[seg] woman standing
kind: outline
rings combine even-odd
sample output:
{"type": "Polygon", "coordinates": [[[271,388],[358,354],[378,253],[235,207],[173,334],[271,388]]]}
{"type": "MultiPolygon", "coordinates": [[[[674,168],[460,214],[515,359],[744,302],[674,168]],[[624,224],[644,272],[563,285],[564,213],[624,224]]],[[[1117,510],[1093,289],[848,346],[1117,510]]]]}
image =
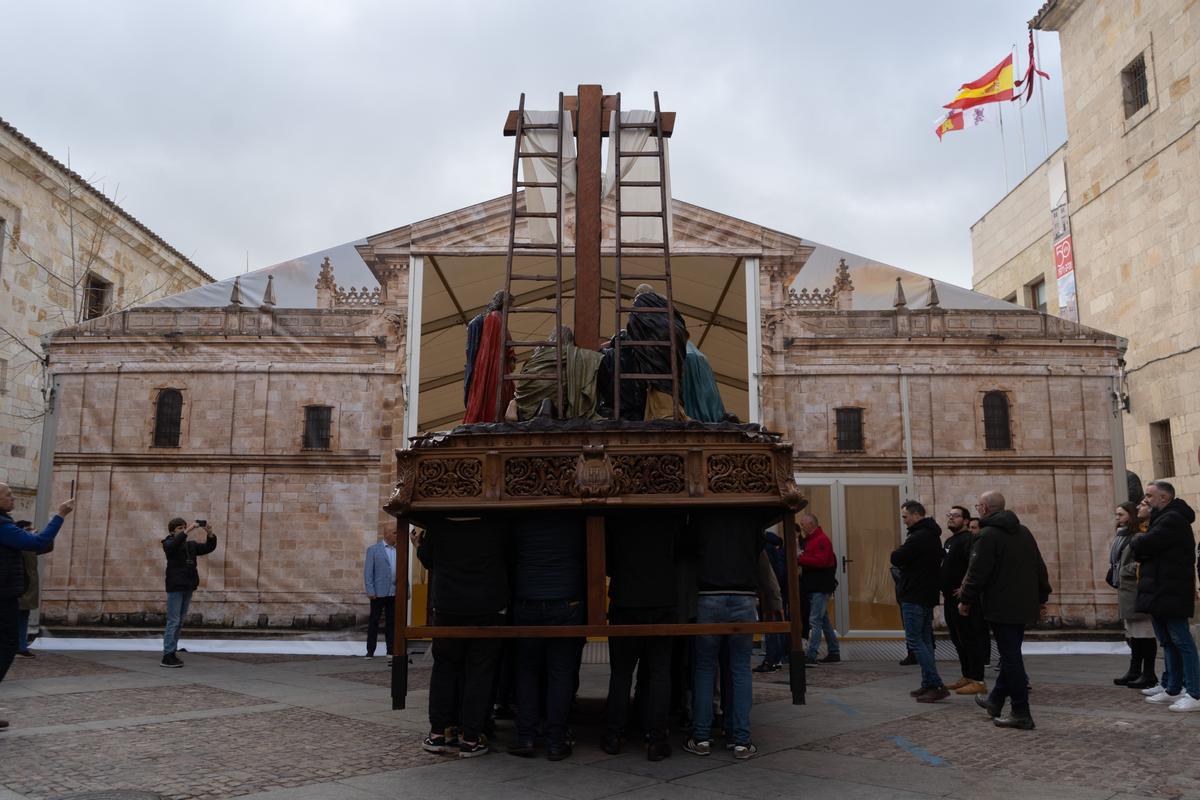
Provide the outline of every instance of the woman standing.
{"type": "Polygon", "coordinates": [[[1158,679],[1155,670],[1157,645],[1149,615],[1135,611],[1137,584],[1137,563],[1134,559],[1129,544],[1134,535],[1142,531],[1149,516],[1149,505],[1145,506],[1144,521],[1141,506],[1136,506],[1131,502],[1123,502],[1116,509],[1116,535],[1110,551],[1110,565],[1106,581],[1118,591],[1118,607],[1131,653],[1130,665],[1126,674],[1113,680],[1115,685],[1138,689],[1144,689],[1157,685],[1158,679]]]}

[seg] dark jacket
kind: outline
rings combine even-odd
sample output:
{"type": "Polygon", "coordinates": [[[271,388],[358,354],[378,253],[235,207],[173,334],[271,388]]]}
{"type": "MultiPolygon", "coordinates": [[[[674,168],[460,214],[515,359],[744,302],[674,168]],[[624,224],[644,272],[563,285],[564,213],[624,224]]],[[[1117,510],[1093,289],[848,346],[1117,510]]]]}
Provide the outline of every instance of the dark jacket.
{"type": "Polygon", "coordinates": [[[765,515],[746,509],[708,509],[691,515],[689,521],[689,535],[697,549],[697,590],[706,593],[737,593],[758,594],[758,576],[759,554],[764,545],[763,532],[769,520],[765,515]]]}
{"type": "Polygon", "coordinates": [[[961,585],[968,568],[971,550],[975,540],[974,534],[965,528],[946,539],[943,546],[943,558],[940,571],[940,582],[945,604],[949,605],[956,604],[958,600],[954,593],[961,585]]]}
{"type": "Polygon", "coordinates": [[[1192,527],[1197,515],[1182,499],[1175,497],[1164,509],[1152,511],[1148,531],[1133,538],[1130,546],[1140,566],[1135,610],[1166,618],[1190,618],[1195,610],[1195,538],[1192,527]]]}
{"type": "Polygon", "coordinates": [[[471,519],[447,520],[429,524],[416,552],[418,559],[432,573],[430,605],[436,612],[458,614],[486,614],[500,612],[508,606],[510,593],[508,568],[510,556],[510,534],[507,523],[471,519]]]}
{"type": "Polygon", "coordinates": [[[802,549],[797,558],[798,565],[801,569],[800,588],[802,593],[808,594],[812,593],[831,594],[836,590],[838,583],[836,578],[837,560],[830,539],[819,525],[802,540],[802,549]]]}
{"type": "Polygon", "coordinates": [[[199,543],[188,539],[186,532],[170,534],[162,540],[162,546],[166,555],[165,588],[167,592],[192,591],[198,588],[199,580],[196,557],[209,554],[215,550],[217,543],[215,534],[208,532],[205,543],[199,543]]]}
{"type": "Polygon", "coordinates": [[[17,526],[8,514],[0,513],[0,599],[19,598],[26,590],[28,586],[23,551],[44,552],[50,548],[63,523],[63,517],[54,515],[41,533],[32,533],[17,526]]]}
{"type": "Polygon", "coordinates": [[[916,604],[928,608],[939,606],[940,569],[943,556],[940,528],[932,518],[924,517],[908,529],[908,533],[903,543],[891,555],[891,564],[900,571],[897,583],[897,597],[899,602],[916,604]]]}
{"type": "Polygon", "coordinates": [[[972,606],[982,604],[984,618],[990,622],[1009,624],[1034,624],[1040,619],[1040,606],[1046,603],[1052,591],[1046,567],[1034,537],[1013,512],[1004,509],[981,520],[981,530],[972,550],[967,574],[964,580],[961,601],[972,606]]]}
{"type": "Polygon", "coordinates": [[[585,562],[585,539],[582,517],[564,512],[533,512],[520,518],[513,526],[515,598],[525,600],[571,600],[580,601],[586,599],[585,562]]]}
{"type": "Polygon", "coordinates": [[[611,578],[608,593],[612,606],[635,608],[674,608],[677,602],[676,547],[685,527],[686,515],[680,512],[647,511],[614,513],[606,518],[606,569],[611,578]]]}

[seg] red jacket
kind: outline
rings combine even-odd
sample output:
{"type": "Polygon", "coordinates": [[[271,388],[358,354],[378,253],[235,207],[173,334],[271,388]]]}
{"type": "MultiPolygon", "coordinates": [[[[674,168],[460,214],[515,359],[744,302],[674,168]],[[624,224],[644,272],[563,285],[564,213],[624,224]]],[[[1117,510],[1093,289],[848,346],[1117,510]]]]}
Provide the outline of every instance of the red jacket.
{"type": "Polygon", "coordinates": [[[831,541],[825,532],[819,526],[804,539],[804,550],[798,557],[798,563],[802,570],[800,586],[802,592],[817,592],[831,595],[837,588],[836,572],[837,562],[831,541]]]}

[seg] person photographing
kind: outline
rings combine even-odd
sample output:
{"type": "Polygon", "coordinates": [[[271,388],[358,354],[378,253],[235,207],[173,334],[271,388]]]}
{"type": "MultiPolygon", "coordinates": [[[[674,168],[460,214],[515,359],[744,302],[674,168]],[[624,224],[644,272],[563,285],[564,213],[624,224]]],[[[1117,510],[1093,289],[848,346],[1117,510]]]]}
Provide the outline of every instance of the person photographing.
{"type": "Polygon", "coordinates": [[[217,544],[217,539],[206,520],[196,520],[194,524],[189,526],[186,520],[177,517],[168,522],[168,535],[161,541],[166,558],[165,585],[167,596],[166,622],[163,640],[163,654],[160,666],[166,668],[179,668],[184,665],[176,653],[181,625],[189,607],[192,595],[199,584],[197,558],[213,552],[217,544]],[[195,530],[203,530],[206,535],[203,543],[189,539],[189,533],[195,530]]]}

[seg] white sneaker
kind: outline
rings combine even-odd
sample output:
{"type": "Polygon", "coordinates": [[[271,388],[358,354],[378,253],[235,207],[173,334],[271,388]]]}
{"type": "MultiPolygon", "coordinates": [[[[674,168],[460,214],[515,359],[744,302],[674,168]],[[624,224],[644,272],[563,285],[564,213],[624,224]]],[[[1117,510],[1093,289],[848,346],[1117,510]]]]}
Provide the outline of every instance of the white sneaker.
{"type": "Polygon", "coordinates": [[[1169,711],[1181,712],[1200,711],[1200,699],[1194,698],[1186,693],[1181,693],[1182,697],[1169,706],[1169,711]]]}
{"type": "Polygon", "coordinates": [[[1140,690],[1143,695],[1148,696],[1153,696],[1157,694],[1161,693],[1165,691],[1164,687],[1160,684],[1157,684],[1153,687],[1140,690]]]}
{"type": "Polygon", "coordinates": [[[1155,695],[1146,698],[1146,702],[1157,704],[1171,704],[1180,699],[1182,692],[1174,695],[1168,694],[1165,690],[1155,695]]]}

